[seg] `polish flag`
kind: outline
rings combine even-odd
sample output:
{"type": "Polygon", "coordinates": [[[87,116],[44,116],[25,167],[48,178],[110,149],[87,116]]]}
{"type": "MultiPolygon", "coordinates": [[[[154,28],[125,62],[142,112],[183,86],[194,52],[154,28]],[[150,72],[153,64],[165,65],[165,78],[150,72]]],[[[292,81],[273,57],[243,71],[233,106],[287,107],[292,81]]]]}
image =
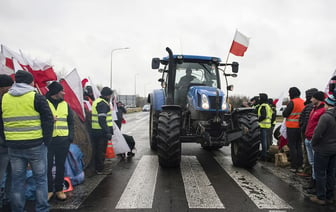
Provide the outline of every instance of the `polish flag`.
{"type": "Polygon", "coordinates": [[[32,60],[26,56],[20,50],[21,56],[22,60],[23,58],[23,63],[20,63],[21,67],[25,70],[30,72],[33,76],[34,78],[35,84],[39,89],[43,95],[47,92],[46,86],[48,81],[53,81],[57,80],[57,76],[52,67],[47,63],[36,60],[32,60]]]}
{"type": "Polygon", "coordinates": [[[76,69],[74,69],[62,79],[60,81],[64,89],[65,94],[64,96],[64,100],[68,103],[70,107],[78,116],[84,123],[85,119],[84,105],[83,98],[83,90],[81,80],[79,75],[76,69]]]}
{"type": "Polygon", "coordinates": [[[23,60],[23,59],[20,54],[17,53],[11,50],[5,46],[1,44],[1,52],[4,58],[4,63],[3,61],[5,72],[11,73],[11,72],[15,73],[17,70],[21,70],[22,68],[20,64],[25,62],[23,60]]]}
{"type": "Polygon", "coordinates": [[[10,63],[10,67],[8,67],[7,60],[5,56],[1,53],[0,54],[0,74],[13,75],[15,74],[14,69],[14,63],[13,65],[12,60],[8,60],[12,63],[10,63]]]}
{"type": "Polygon", "coordinates": [[[244,54],[247,49],[249,45],[249,38],[243,34],[236,30],[233,42],[232,43],[230,50],[230,54],[231,53],[237,56],[244,56],[244,54]]]}

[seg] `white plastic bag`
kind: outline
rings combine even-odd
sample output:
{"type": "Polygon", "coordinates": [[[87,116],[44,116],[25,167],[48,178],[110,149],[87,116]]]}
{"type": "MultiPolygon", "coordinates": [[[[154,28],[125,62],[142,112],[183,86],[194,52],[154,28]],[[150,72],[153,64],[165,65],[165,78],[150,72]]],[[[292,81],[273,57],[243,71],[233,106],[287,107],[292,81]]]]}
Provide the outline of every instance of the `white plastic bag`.
{"type": "Polygon", "coordinates": [[[113,131],[112,142],[115,154],[121,154],[126,153],[131,151],[126,141],[117,125],[114,122],[113,127],[113,131]]]}

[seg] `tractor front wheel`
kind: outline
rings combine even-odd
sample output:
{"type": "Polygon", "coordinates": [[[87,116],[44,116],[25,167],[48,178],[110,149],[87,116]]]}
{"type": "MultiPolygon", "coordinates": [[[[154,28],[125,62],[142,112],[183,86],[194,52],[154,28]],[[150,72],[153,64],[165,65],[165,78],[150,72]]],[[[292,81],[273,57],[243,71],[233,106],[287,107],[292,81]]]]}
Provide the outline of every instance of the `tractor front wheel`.
{"type": "Polygon", "coordinates": [[[176,111],[164,111],[159,114],[158,124],[157,137],[157,150],[159,161],[160,166],[169,168],[174,167],[179,167],[181,160],[181,143],[180,138],[181,118],[180,114],[176,111]]]}
{"type": "Polygon", "coordinates": [[[258,158],[260,154],[260,131],[257,116],[252,113],[245,113],[243,114],[239,114],[238,120],[238,124],[240,128],[243,132],[243,136],[239,139],[231,143],[231,156],[234,167],[235,166],[247,168],[251,168],[255,165],[258,158]]]}

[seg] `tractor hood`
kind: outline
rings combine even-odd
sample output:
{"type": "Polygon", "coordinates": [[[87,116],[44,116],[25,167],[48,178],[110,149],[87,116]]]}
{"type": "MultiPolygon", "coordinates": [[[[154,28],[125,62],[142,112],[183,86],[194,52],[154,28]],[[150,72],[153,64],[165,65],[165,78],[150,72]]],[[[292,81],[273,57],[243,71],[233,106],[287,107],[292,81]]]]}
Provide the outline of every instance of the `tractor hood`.
{"type": "Polygon", "coordinates": [[[205,86],[192,86],[189,88],[188,95],[188,100],[189,104],[197,110],[206,111],[216,111],[217,109],[220,111],[225,111],[228,109],[224,96],[224,92],[218,88],[205,86]]]}

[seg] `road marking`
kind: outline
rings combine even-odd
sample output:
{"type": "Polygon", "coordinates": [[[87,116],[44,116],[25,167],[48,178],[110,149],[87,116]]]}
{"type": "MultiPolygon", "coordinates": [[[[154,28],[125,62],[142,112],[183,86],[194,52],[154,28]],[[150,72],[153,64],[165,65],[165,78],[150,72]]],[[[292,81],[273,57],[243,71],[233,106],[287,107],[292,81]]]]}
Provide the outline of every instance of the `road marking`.
{"type": "Polygon", "coordinates": [[[181,161],[181,171],[185,189],[186,196],[188,203],[189,208],[225,208],[214,189],[200,164],[197,160],[196,156],[182,156],[181,161]]]}
{"type": "Polygon", "coordinates": [[[120,199],[117,204],[116,209],[125,209],[146,208],[152,208],[154,196],[156,182],[158,171],[158,160],[157,156],[146,155],[141,158],[138,164],[122,195],[120,199]]]}
{"type": "Polygon", "coordinates": [[[269,188],[249,172],[247,170],[233,167],[231,160],[227,157],[219,156],[214,156],[216,160],[221,166],[230,176],[242,189],[254,203],[259,209],[294,209],[282,199],[269,188]]]}

